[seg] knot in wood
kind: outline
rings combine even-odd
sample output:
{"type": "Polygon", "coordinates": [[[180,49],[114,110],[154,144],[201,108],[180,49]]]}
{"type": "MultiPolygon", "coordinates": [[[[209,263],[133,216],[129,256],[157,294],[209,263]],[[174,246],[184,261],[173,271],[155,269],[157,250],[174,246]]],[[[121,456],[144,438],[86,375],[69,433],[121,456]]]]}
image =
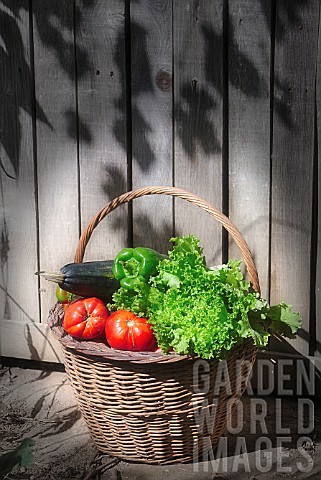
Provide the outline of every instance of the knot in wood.
{"type": "Polygon", "coordinates": [[[156,84],[159,89],[163,91],[166,91],[170,89],[171,85],[171,76],[168,72],[161,70],[156,74],[156,84]]]}

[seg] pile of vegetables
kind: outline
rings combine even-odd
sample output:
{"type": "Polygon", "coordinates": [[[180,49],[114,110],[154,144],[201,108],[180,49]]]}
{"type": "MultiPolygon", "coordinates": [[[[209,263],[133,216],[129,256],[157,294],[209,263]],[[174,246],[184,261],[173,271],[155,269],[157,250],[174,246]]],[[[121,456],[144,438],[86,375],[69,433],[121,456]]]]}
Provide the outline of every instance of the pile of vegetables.
{"type": "MultiPolygon", "coordinates": [[[[113,289],[113,293],[109,292],[109,301],[104,298],[81,298],[71,302],[64,314],[63,326],[68,333],[82,339],[103,337],[111,347],[125,350],[152,351],[159,349],[164,353],[173,352],[180,354],[196,355],[206,359],[215,358],[224,358],[233,347],[251,337],[260,348],[266,345],[270,334],[274,332],[293,339],[301,323],[301,315],[293,311],[291,306],[283,302],[272,307],[251,287],[242,274],[240,261],[231,260],[225,265],[211,268],[207,266],[199,240],[193,235],[171,239],[174,245],[167,257],[148,248],[128,248],[121,251],[114,260],[111,273],[109,264],[108,277],[113,289]]],[[[62,280],[59,287],[68,289],[68,282],[62,280]]],[[[76,280],[81,284],[84,277],[84,270],[83,277],[79,275],[76,280]]],[[[99,276],[103,275],[100,262],[99,276]]],[[[74,283],[71,290],[77,294],[74,283]]],[[[82,269],[87,268],[84,262],[82,269]]],[[[65,265],[65,275],[68,270],[65,265]]]]}

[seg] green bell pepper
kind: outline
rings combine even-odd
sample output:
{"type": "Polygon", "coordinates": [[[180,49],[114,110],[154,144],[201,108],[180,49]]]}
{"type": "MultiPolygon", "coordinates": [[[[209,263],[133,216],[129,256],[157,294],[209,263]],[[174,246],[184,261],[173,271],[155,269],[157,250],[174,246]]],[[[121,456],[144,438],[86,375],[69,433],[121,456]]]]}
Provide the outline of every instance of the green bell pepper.
{"type": "Polygon", "coordinates": [[[126,289],[130,290],[134,290],[137,285],[141,283],[147,283],[149,277],[157,274],[157,266],[160,261],[168,256],[161,254],[154,250],[146,247],[137,247],[135,248],[126,248],[120,251],[114,260],[113,269],[113,274],[115,279],[120,281],[120,285],[126,289]]]}

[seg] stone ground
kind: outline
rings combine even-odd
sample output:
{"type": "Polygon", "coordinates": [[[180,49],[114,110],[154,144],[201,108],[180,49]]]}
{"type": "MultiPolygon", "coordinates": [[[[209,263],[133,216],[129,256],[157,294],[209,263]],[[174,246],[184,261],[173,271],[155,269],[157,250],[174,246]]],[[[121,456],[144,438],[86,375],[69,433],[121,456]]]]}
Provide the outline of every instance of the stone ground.
{"type": "Polygon", "coordinates": [[[251,422],[250,410],[253,403],[259,401],[253,397],[246,396],[242,399],[241,426],[236,422],[233,427],[240,430],[233,435],[229,433],[221,442],[221,459],[208,458],[202,463],[185,465],[153,466],[135,463],[128,463],[99,453],[89,437],[86,426],[79,412],[70,386],[64,372],[50,367],[39,369],[34,366],[27,368],[9,362],[0,369],[0,454],[14,449],[22,439],[32,437],[35,441],[33,466],[26,468],[21,468],[3,477],[9,480],[26,479],[45,479],[60,480],[64,479],[87,480],[93,479],[138,480],[158,480],[165,476],[169,480],[204,480],[217,479],[236,480],[299,479],[321,480],[321,399],[314,400],[314,413],[311,408],[312,402],[308,400],[304,410],[305,418],[300,431],[298,431],[298,399],[293,397],[278,398],[271,396],[264,398],[262,408],[266,408],[266,415],[255,423],[251,422]],[[308,433],[303,433],[304,426],[308,433]]]}

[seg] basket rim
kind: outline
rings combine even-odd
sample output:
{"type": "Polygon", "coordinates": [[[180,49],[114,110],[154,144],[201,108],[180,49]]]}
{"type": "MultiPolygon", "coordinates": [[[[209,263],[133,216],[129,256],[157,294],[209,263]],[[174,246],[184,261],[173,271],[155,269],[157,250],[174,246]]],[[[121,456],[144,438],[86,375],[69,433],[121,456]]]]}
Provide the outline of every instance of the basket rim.
{"type": "MultiPolygon", "coordinates": [[[[144,352],[119,350],[109,347],[103,339],[99,340],[79,340],[69,335],[62,327],[62,321],[64,313],[62,304],[58,302],[49,311],[47,323],[53,335],[65,349],[71,350],[88,357],[104,359],[113,361],[128,362],[138,364],[150,364],[152,363],[167,364],[184,361],[189,361],[194,362],[199,359],[210,362],[215,361],[217,362],[221,360],[216,358],[208,359],[204,359],[197,356],[185,355],[174,353],[169,353],[165,354],[160,352],[152,352],[148,351],[144,352]]],[[[234,346],[228,353],[227,359],[233,353],[238,350],[241,351],[246,344],[253,343],[253,349],[258,350],[251,338],[246,338],[243,342],[234,346]]]]}
{"type": "Polygon", "coordinates": [[[62,326],[62,320],[64,312],[62,305],[58,302],[49,310],[48,324],[54,337],[58,340],[63,347],[67,348],[92,357],[100,357],[111,360],[141,363],[169,363],[184,360],[195,360],[195,357],[185,355],[181,355],[174,353],[166,354],[158,352],[143,352],[119,350],[111,348],[102,340],[78,340],[67,333],[62,326]]]}

